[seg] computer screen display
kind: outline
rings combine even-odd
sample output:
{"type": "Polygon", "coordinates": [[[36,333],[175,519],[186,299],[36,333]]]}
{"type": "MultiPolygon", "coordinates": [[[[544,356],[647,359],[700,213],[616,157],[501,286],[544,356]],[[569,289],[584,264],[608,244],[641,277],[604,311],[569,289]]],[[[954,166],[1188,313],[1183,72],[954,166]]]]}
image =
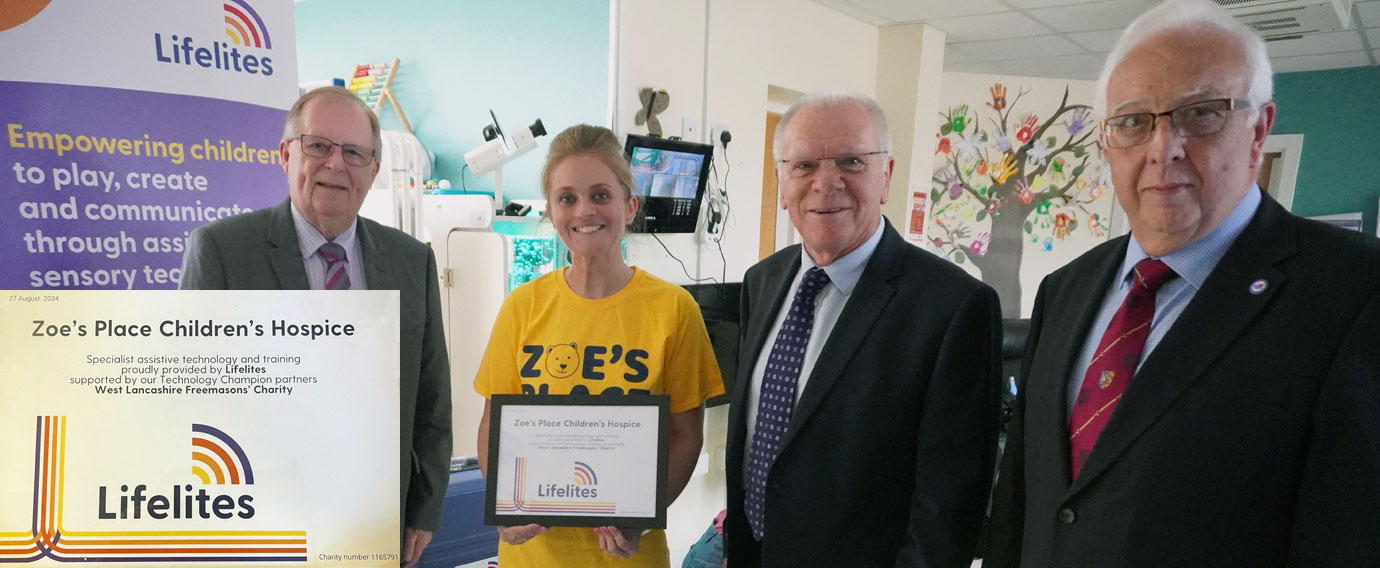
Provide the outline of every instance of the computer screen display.
{"type": "Polygon", "coordinates": [[[694,232],[706,186],[708,171],[712,158],[712,145],[638,135],[628,135],[625,147],[625,156],[628,160],[634,177],[634,193],[641,202],[637,227],[647,232],[694,232]]]}

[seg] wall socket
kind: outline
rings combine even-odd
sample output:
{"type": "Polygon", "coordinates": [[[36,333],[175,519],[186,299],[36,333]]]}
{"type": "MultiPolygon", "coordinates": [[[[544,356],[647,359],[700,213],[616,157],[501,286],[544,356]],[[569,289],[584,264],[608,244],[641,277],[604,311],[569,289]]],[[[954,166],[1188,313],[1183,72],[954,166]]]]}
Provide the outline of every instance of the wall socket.
{"type": "Polygon", "coordinates": [[[732,131],[731,130],[726,123],[714,122],[712,125],[710,135],[708,142],[721,149],[723,148],[720,138],[720,133],[726,130],[732,131]]]}
{"type": "Polygon", "coordinates": [[[682,140],[693,142],[699,142],[699,133],[700,133],[698,121],[695,119],[686,117],[682,119],[682,131],[681,136],[682,140]]]}

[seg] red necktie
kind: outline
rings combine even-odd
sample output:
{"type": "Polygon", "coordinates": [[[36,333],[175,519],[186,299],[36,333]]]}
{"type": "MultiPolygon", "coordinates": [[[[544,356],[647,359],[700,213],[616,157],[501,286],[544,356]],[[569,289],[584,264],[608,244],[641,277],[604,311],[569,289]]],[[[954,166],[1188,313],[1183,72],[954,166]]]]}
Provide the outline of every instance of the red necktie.
{"type": "Polygon", "coordinates": [[[1087,369],[1070,421],[1071,477],[1077,478],[1083,464],[1130,382],[1139,363],[1154,314],[1156,292],[1166,282],[1178,276],[1161,260],[1145,259],[1138,262],[1133,269],[1134,279],[1131,290],[1109,324],[1087,369]]]}

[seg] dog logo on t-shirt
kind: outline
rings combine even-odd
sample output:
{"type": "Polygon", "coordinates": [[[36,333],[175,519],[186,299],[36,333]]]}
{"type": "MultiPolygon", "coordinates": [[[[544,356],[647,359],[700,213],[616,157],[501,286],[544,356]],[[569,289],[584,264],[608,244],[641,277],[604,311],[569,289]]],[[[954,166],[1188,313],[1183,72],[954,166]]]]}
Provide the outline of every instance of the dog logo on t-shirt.
{"type": "Polygon", "coordinates": [[[567,378],[573,375],[579,368],[579,357],[577,344],[573,342],[566,344],[559,344],[548,346],[545,361],[546,370],[552,376],[558,378],[567,378]]]}

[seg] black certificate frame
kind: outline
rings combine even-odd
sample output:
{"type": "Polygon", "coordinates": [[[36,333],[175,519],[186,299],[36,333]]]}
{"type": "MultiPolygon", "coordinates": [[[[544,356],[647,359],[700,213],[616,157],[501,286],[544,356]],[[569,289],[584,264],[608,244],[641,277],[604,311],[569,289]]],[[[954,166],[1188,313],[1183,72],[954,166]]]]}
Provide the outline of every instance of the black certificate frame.
{"type": "Polygon", "coordinates": [[[666,491],[668,472],[670,397],[666,395],[637,394],[620,396],[597,395],[491,395],[490,403],[489,438],[487,464],[494,469],[501,459],[500,434],[503,410],[509,406],[636,406],[657,408],[657,470],[655,515],[646,517],[589,515],[497,514],[497,478],[488,471],[484,472],[486,488],[484,518],[485,524],[491,526],[513,526],[526,525],[590,527],[613,526],[624,528],[665,529],[668,505],[666,491]]]}

